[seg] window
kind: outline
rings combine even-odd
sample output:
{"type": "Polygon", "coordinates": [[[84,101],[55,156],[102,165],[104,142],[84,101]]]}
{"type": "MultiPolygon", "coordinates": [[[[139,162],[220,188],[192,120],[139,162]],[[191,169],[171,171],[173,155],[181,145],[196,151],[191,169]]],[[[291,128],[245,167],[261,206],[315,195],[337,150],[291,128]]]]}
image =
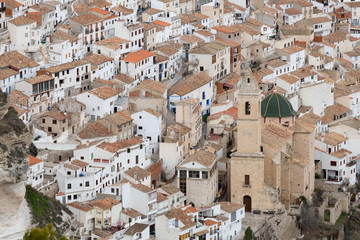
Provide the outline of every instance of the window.
{"type": "Polygon", "coordinates": [[[142,130],[144,128],[142,126],[138,126],[139,130],[142,130]]]}
{"type": "Polygon", "coordinates": [[[42,119],[42,123],[45,123],[45,119],[42,119]]]}
{"type": "Polygon", "coordinates": [[[53,120],[53,124],[57,124],[57,120],[53,120]]]}
{"type": "Polygon", "coordinates": [[[200,176],[199,175],[199,171],[189,171],[189,177],[192,178],[199,178],[200,176]]]}
{"type": "Polygon", "coordinates": [[[250,112],[251,107],[249,102],[247,101],[245,104],[245,115],[250,115],[250,114],[251,110],[250,112]]]}
{"type": "Polygon", "coordinates": [[[67,189],[71,189],[71,184],[69,184],[71,183],[67,184],[67,189]]]}
{"type": "Polygon", "coordinates": [[[206,171],[202,171],[202,179],[208,179],[208,172],[206,171]]]}
{"type": "Polygon", "coordinates": [[[245,175],[245,185],[250,185],[250,176],[249,175],[245,175]]]}
{"type": "Polygon", "coordinates": [[[85,184],[86,187],[89,187],[89,181],[86,181],[85,184]]]}
{"type": "Polygon", "coordinates": [[[140,156],[136,155],[136,164],[140,163],[139,162],[139,157],[140,156]]]}
{"type": "Polygon", "coordinates": [[[331,161],[330,164],[332,166],[336,166],[337,165],[336,161],[331,161]]]}
{"type": "Polygon", "coordinates": [[[204,100],[206,96],[205,95],[205,91],[203,91],[202,96],[203,101],[204,100]]]}

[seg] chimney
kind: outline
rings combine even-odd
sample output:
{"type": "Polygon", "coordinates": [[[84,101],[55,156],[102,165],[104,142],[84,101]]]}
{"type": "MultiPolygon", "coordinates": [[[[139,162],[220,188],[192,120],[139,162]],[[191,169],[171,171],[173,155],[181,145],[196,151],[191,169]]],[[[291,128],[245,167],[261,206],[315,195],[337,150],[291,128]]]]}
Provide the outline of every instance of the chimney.
{"type": "Polygon", "coordinates": [[[106,152],[106,142],[104,142],[104,147],[106,152]]]}
{"type": "Polygon", "coordinates": [[[89,140],[86,140],[86,146],[89,146],[89,140]]]}
{"type": "Polygon", "coordinates": [[[112,124],[108,123],[108,131],[111,132],[111,125],[112,124]]]}
{"type": "Polygon", "coordinates": [[[135,180],[137,180],[137,174],[135,172],[134,175],[133,175],[135,180]]]}
{"type": "Polygon", "coordinates": [[[139,52],[138,50],[137,55],[140,55],[140,51],[139,52]]]}
{"type": "Polygon", "coordinates": [[[325,136],[321,135],[321,142],[324,142],[324,137],[325,136]]]}
{"type": "Polygon", "coordinates": [[[343,135],[346,139],[347,137],[347,133],[345,132],[344,131],[343,135]]]}

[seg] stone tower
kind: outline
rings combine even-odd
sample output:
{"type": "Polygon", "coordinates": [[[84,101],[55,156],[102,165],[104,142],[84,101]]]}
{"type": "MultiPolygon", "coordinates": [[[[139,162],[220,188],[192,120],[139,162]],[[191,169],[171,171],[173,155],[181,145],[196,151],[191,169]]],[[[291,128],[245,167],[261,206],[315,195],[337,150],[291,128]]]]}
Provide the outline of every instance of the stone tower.
{"type": "Polygon", "coordinates": [[[231,156],[230,165],[230,196],[231,202],[246,204],[245,211],[262,210],[270,210],[274,209],[269,192],[264,183],[264,155],[262,154],[261,141],[261,101],[260,97],[261,92],[251,72],[249,71],[243,82],[238,95],[238,113],[237,136],[237,151],[231,156]]]}

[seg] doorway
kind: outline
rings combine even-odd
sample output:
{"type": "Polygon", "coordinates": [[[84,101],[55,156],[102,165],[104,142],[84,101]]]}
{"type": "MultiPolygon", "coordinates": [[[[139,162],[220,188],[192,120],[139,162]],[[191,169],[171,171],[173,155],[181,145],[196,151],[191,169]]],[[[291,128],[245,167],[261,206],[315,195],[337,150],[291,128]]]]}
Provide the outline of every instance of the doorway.
{"type": "Polygon", "coordinates": [[[245,206],[245,211],[247,212],[251,212],[251,207],[252,209],[251,204],[251,197],[247,195],[243,197],[243,202],[245,206]]]}

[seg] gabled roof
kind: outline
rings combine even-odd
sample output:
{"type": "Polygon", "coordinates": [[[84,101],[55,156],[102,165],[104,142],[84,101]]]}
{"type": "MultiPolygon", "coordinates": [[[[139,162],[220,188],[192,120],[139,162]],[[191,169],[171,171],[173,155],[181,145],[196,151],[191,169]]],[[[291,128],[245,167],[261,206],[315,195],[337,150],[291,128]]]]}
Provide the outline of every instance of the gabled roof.
{"type": "Polygon", "coordinates": [[[192,75],[188,78],[178,83],[170,89],[169,94],[170,95],[177,94],[175,95],[183,96],[193,91],[198,88],[203,86],[211,81],[211,78],[207,73],[203,72],[199,72],[199,73],[192,75]]]}
{"type": "Polygon", "coordinates": [[[106,85],[104,86],[90,90],[88,93],[93,95],[103,100],[105,100],[115,96],[120,93],[119,92],[119,91],[114,89],[109,86],[106,85]]]}
{"type": "Polygon", "coordinates": [[[196,152],[195,153],[188,156],[187,156],[183,162],[181,162],[179,166],[183,166],[188,163],[195,162],[199,163],[200,164],[205,167],[209,167],[213,164],[217,157],[216,155],[210,152],[204,150],[200,150],[196,152]]]}
{"type": "Polygon", "coordinates": [[[29,166],[32,166],[39,163],[43,162],[44,161],[40,159],[35,157],[28,154],[29,164],[29,166]]]}
{"type": "Polygon", "coordinates": [[[126,62],[129,62],[134,63],[134,64],[146,59],[147,58],[151,57],[155,55],[155,53],[144,50],[139,50],[135,52],[133,52],[129,54],[123,59],[122,60],[126,62]]]}

